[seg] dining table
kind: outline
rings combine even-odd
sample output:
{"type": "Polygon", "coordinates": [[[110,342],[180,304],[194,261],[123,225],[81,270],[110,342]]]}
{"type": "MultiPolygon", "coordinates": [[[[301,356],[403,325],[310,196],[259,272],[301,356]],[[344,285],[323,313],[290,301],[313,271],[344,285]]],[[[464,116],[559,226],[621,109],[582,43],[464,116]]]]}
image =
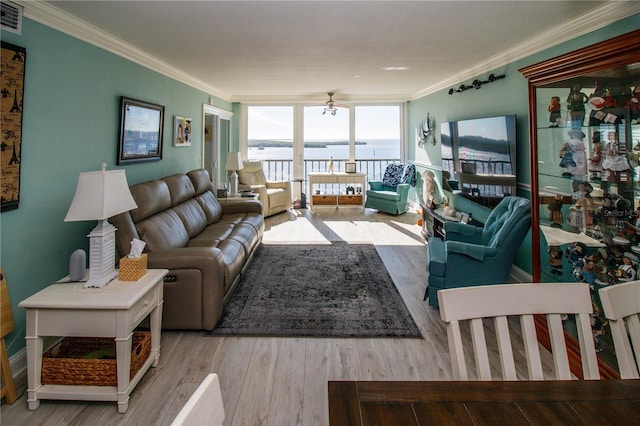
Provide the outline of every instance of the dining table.
{"type": "Polygon", "coordinates": [[[615,380],[491,381],[328,381],[329,424],[334,426],[357,425],[404,425],[622,425],[640,425],[640,379],[615,380]]]}

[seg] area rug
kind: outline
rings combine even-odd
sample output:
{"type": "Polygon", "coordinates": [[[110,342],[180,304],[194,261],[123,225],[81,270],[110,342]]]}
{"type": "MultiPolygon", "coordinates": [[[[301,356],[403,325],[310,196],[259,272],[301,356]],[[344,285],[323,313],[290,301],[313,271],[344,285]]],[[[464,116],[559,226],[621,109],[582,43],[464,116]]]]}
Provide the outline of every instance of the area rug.
{"type": "Polygon", "coordinates": [[[214,330],[208,334],[214,336],[330,337],[393,337],[422,338],[420,333],[374,246],[370,244],[350,244],[343,242],[333,242],[329,244],[272,245],[262,244],[255,256],[239,286],[225,310],[222,319],[214,330]]]}

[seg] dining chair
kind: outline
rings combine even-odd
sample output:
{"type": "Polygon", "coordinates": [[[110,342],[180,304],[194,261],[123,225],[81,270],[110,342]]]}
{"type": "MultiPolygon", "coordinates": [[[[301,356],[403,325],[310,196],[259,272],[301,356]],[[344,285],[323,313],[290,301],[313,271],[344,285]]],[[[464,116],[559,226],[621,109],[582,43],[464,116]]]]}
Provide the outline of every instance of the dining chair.
{"type": "Polygon", "coordinates": [[[214,373],[207,376],[187,402],[172,422],[172,426],[185,425],[222,425],[225,418],[223,402],[218,375],[214,373]]]}
{"type": "Polygon", "coordinates": [[[562,321],[562,314],[574,314],[580,349],[584,379],[600,379],[589,314],[593,312],[588,283],[526,283],[521,284],[503,284],[467,287],[440,290],[437,294],[439,301],[441,317],[446,323],[453,376],[454,380],[468,380],[460,321],[469,322],[477,375],[480,380],[492,380],[487,342],[485,337],[484,318],[493,319],[503,380],[518,380],[508,320],[509,315],[519,317],[529,380],[544,380],[544,376],[534,320],[534,315],[541,314],[546,316],[555,370],[555,379],[568,380],[572,378],[570,370],[562,321]]]}
{"type": "Polygon", "coordinates": [[[640,281],[631,281],[600,288],[599,293],[605,317],[609,320],[609,323],[621,378],[626,379],[639,379],[640,349],[640,281]]]}

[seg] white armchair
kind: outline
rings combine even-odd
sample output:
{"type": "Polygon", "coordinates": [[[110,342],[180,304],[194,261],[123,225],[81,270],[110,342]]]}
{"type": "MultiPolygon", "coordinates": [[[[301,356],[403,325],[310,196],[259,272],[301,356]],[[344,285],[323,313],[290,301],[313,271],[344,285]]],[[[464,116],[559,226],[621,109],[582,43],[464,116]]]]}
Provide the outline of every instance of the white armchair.
{"type": "Polygon", "coordinates": [[[245,161],[243,164],[244,168],[238,171],[239,189],[251,189],[255,193],[259,194],[259,199],[262,203],[262,212],[265,217],[270,216],[289,209],[291,205],[291,193],[290,182],[286,181],[267,181],[263,169],[262,162],[258,161],[245,161]]]}

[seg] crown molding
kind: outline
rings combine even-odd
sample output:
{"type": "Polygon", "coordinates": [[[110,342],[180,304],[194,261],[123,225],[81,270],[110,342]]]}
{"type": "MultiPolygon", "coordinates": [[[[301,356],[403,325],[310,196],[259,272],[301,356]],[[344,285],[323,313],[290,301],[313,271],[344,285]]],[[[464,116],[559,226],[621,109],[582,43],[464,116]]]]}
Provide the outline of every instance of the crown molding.
{"type": "Polygon", "coordinates": [[[554,46],[599,29],[640,12],[640,1],[611,1],[606,4],[589,12],[582,16],[538,35],[522,43],[513,46],[509,49],[491,57],[484,61],[458,74],[413,94],[409,99],[415,100],[443,89],[458,85],[460,82],[503,67],[513,62],[527,57],[554,46]]]}
{"type": "Polygon", "coordinates": [[[231,95],[196,79],[154,56],[118,38],[107,32],[57,8],[41,0],[13,0],[24,7],[24,17],[110,52],[149,69],[229,102],[231,95]]]}

